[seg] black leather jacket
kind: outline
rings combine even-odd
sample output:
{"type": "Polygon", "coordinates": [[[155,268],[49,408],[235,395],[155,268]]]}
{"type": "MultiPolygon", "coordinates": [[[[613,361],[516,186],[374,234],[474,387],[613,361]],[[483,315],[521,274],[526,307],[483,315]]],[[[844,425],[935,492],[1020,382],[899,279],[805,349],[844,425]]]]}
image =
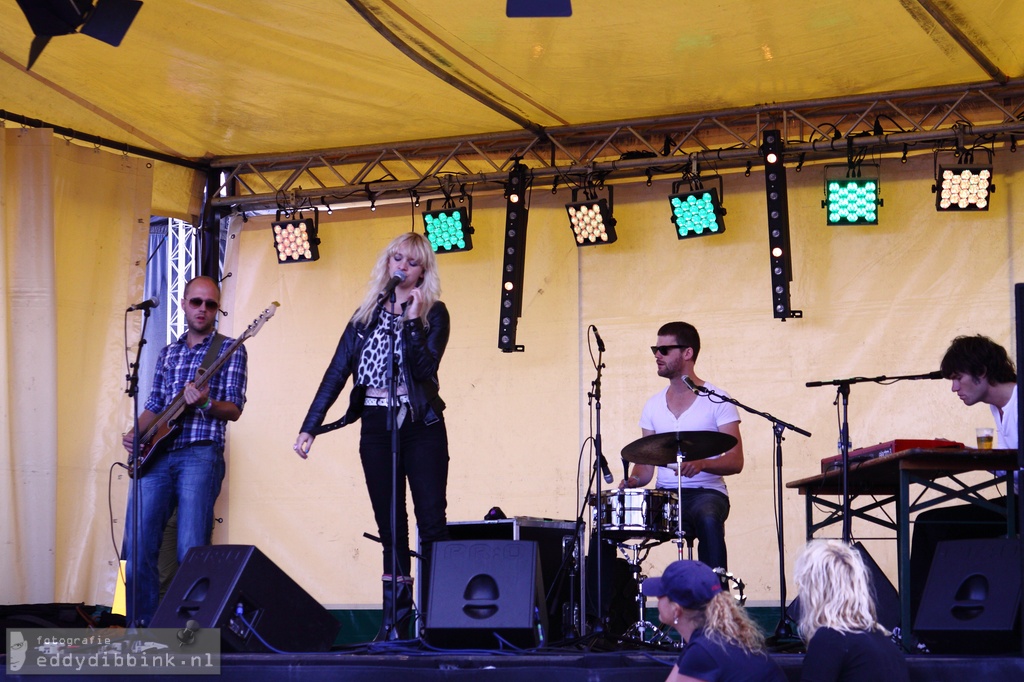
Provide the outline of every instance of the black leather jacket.
{"type": "MultiPolygon", "coordinates": [[[[439,395],[438,368],[449,338],[450,330],[449,312],[443,302],[437,301],[427,314],[427,326],[418,318],[404,321],[401,332],[404,354],[405,383],[408,388],[412,420],[422,420],[428,423],[437,421],[445,406],[439,395]]],[[[315,435],[341,427],[360,419],[366,391],[366,386],[353,385],[348,410],[341,420],[326,425],[322,424],[327,413],[339,396],[349,377],[355,375],[363,347],[380,316],[379,311],[366,326],[350,319],[343,333],[331,362],[325,373],[301,427],[300,431],[315,435]]]]}

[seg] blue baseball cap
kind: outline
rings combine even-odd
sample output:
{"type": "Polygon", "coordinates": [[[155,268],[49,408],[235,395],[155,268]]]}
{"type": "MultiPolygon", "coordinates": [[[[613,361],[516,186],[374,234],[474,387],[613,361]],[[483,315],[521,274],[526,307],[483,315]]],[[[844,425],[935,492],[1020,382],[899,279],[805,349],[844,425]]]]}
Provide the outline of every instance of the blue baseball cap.
{"type": "Polygon", "coordinates": [[[678,560],[666,567],[662,576],[649,578],[643,582],[642,591],[645,596],[657,597],[666,596],[672,601],[687,609],[699,609],[706,605],[715,595],[722,591],[722,586],[719,578],[709,566],[698,561],[678,560]]]}

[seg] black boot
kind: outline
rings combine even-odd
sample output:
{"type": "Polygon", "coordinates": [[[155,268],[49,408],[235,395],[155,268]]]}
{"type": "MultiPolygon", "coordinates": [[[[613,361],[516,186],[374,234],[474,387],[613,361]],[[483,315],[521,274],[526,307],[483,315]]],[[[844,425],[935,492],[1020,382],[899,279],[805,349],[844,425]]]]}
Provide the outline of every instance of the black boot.
{"type": "Polygon", "coordinates": [[[377,642],[410,639],[410,627],[413,621],[413,601],[412,594],[413,582],[411,578],[400,578],[395,590],[390,576],[384,575],[383,580],[383,594],[382,603],[383,607],[382,622],[379,630],[373,641],[377,642]],[[394,621],[392,619],[394,610],[394,621]]]}

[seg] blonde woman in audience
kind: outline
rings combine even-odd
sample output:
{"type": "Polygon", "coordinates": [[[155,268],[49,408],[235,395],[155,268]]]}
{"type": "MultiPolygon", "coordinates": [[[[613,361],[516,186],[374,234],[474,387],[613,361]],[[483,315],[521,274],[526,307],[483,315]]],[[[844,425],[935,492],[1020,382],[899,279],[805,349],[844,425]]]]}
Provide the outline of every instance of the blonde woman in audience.
{"type": "Polygon", "coordinates": [[[845,543],[834,540],[813,540],[806,545],[796,560],[794,577],[799,591],[800,614],[798,632],[807,645],[801,678],[802,682],[909,682],[909,673],[904,654],[877,620],[870,573],[859,552],[845,543]]]}

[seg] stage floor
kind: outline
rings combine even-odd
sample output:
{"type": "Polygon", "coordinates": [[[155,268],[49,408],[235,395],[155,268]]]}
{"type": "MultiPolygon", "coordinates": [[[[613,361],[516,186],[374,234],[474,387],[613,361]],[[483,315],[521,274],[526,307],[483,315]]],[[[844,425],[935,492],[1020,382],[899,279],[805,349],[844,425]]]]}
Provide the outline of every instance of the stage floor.
{"type": "MultiPolygon", "coordinates": [[[[408,643],[375,644],[316,654],[275,654],[223,653],[218,679],[228,682],[299,681],[339,680],[366,682],[401,679],[405,682],[431,682],[485,678],[492,682],[661,682],[667,677],[676,655],[669,651],[589,651],[555,650],[493,652],[483,651],[436,651],[414,640],[408,643]]],[[[909,655],[912,682],[955,682],[983,679],[989,682],[1016,682],[1024,678],[1024,658],[1016,656],[965,656],[909,655]]],[[[799,681],[803,656],[799,654],[770,654],[780,665],[791,682],[799,681]]],[[[178,679],[196,681],[204,676],[162,675],[110,675],[107,679],[128,680],[178,679]]],[[[1,679],[46,680],[51,676],[31,676],[7,675],[5,660],[1,679]]],[[[68,679],[64,676],[52,676],[53,680],[68,679]]]]}

